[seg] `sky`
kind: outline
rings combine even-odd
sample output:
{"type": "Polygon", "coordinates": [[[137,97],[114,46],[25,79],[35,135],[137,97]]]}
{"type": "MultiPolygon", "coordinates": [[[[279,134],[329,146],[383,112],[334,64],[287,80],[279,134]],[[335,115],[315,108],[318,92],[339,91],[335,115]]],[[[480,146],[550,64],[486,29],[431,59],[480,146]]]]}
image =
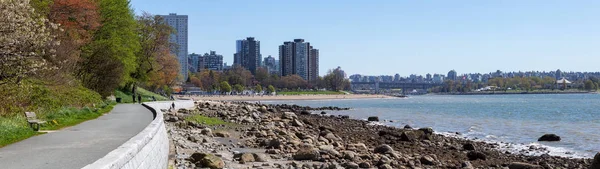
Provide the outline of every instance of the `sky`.
{"type": "Polygon", "coordinates": [[[261,51],[263,58],[271,55],[278,59],[278,46],[288,41],[298,38],[304,39],[320,51],[320,74],[324,75],[328,70],[340,66],[347,74],[380,75],[392,75],[397,73],[404,77],[413,74],[439,73],[444,74],[453,69],[460,73],[489,73],[497,70],[508,71],[553,71],[559,69],[565,71],[600,72],[600,0],[578,0],[574,1],[554,0],[472,0],[456,1],[434,0],[377,0],[373,1],[361,0],[161,0],[131,0],[131,5],[137,14],[144,12],[163,15],[174,13],[189,16],[189,53],[207,53],[212,50],[224,56],[224,61],[231,65],[235,48],[235,41],[249,37],[254,37],[261,42],[261,51]]]}

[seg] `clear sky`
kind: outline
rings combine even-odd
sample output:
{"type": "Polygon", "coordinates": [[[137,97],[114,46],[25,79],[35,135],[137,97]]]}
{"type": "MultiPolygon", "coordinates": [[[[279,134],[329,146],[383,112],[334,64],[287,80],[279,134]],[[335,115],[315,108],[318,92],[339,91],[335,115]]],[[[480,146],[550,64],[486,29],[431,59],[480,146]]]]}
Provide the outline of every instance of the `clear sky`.
{"type": "Polygon", "coordinates": [[[412,74],[441,73],[445,74],[453,68],[459,73],[486,73],[498,70],[509,71],[527,71],[531,70],[548,71],[559,69],[566,71],[600,71],[600,1],[596,0],[477,0],[461,1],[429,0],[260,0],[132,0],[131,3],[137,14],[145,11],[154,14],[176,13],[189,16],[189,52],[206,53],[213,50],[224,56],[224,61],[231,64],[235,50],[235,40],[251,36],[261,41],[261,52],[263,57],[272,56],[278,58],[278,46],[295,38],[303,38],[320,51],[320,74],[325,74],[327,70],[339,66],[348,74],[391,75],[398,73],[403,77],[412,74]]]}

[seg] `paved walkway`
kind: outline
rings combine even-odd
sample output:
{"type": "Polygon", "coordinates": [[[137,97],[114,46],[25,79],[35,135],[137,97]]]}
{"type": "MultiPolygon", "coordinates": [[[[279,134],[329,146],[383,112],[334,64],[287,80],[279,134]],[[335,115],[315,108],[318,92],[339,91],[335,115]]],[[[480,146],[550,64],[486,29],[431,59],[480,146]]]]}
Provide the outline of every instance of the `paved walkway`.
{"type": "Polygon", "coordinates": [[[121,145],[144,129],[153,119],[153,114],[147,109],[141,105],[137,104],[119,104],[109,113],[96,119],[88,121],[72,127],[66,128],[62,130],[33,137],[0,149],[0,168],[13,169],[78,169],[90,164],[103,157],[111,151],[121,145]]]}

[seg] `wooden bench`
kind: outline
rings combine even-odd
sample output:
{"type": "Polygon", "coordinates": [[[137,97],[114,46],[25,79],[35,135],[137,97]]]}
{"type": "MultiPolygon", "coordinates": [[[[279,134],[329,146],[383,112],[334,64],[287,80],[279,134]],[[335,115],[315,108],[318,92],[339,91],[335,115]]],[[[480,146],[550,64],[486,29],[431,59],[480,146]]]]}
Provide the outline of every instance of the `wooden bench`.
{"type": "Polygon", "coordinates": [[[25,114],[27,118],[27,120],[30,126],[34,131],[38,131],[40,127],[40,123],[41,124],[47,123],[44,121],[40,121],[42,120],[37,119],[36,114],[33,112],[25,112],[25,114]]]}

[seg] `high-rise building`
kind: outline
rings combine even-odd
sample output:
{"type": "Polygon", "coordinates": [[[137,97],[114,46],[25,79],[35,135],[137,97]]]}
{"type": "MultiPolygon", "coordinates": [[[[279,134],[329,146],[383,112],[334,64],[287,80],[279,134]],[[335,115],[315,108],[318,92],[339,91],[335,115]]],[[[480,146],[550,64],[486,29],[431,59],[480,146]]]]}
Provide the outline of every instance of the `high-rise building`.
{"type": "Polygon", "coordinates": [[[260,51],[260,41],[256,41],[254,37],[248,37],[248,38],[244,40],[240,40],[236,41],[236,52],[234,55],[234,65],[240,65],[245,68],[249,70],[252,74],[256,74],[256,69],[261,66],[262,58],[260,51]]]}
{"type": "Polygon", "coordinates": [[[223,69],[223,56],[218,54],[217,55],[215,51],[210,51],[210,53],[211,54],[205,53],[203,57],[204,63],[204,69],[218,71],[222,71],[223,69]]]}
{"type": "Polygon", "coordinates": [[[203,70],[203,64],[201,64],[199,63],[203,60],[203,56],[199,54],[193,53],[189,55],[189,59],[188,60],[190,65],[192,65],[189,70],[192,72],[198,72],[202,70],[203,70]]]}
{"type": "Polygon", "coordinates": [[[263,67],[265,67],[269,73],[270,74],[279,74],[279,61],[275,59],[275,58],[270,55],[268,57],[264,58],[263,65],[263,67]]]}
{"type": "Polygon", "coordinates": [[[304,79],[309,81],[316,80],[318,76],[319,72],[319,53],[318,49],[313,49],[309,42],[305,42],[304,39],[294,39],[294,42],[284,42],[284,44],[279,46],[279,50],[280,68],[281,76],[285,76],[294,74],[298,75],[304,79]]]}
{"type": "Polygon", "coordinates": [[[452,70],[448,72],[447,77],[449,80],[457,80],[457,72],[454,70],[452,70]]]}
{"type": "Polygon", "coordinates": [[[188,15],[178,15],[175,13],[171,13],[168,15],[161,15],[164,19],[167,24],[175,29],[175,33],[171,35],[170,40],[171,43],[175,43],[178,47],[176,51],[172,51],[178,58],[180,66],[180,74],[184,79],[181,80],[186,80],[188,75],[187,73],[189,69],[192,65],[188,63],[188,15]]]}
{"type": "Polygon", "coordinates": [[[318,49],[314,49],[312,48],[314,47],[310,46],[311,49],[310,50],[308,66],[309,70],[308,81],[314,81],[318,79],[319,73],[319,51],[318,49]]]}
{"type": "Polygon", "coordinates": [[[279,46],[279,54],[280,70],[280,74],[281,76],[285,76],[294,74],[294,60],[292,51],[293,47],[293,42],[284,42],[284,44],[279,46]]]}

